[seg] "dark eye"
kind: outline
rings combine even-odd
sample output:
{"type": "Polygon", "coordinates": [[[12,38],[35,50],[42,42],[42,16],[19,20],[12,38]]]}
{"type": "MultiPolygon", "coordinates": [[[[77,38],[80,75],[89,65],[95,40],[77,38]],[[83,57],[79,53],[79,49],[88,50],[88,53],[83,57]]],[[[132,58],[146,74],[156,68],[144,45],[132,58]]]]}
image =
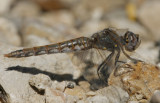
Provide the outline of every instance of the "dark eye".
{"type": "Polygon", "coordinates": [[[125,41],[127,44],[129,40],[128,39],[127,37],[125,41]]]}
{"type": "Polygon", "coordinates": [[[124,38],[124,40],[127,44],[129,41],[129,37],[128,39],[129,35],[129,32],[126,32],[124,38]]]}
{"type": "Polygon", "coordinates": [[[125,49],[128,51],[134,51],[140,44],[139,35],[133,33],[129,31],[127,31],[124,36],[124,40],[126,44],[125,45],[125,49]]]}

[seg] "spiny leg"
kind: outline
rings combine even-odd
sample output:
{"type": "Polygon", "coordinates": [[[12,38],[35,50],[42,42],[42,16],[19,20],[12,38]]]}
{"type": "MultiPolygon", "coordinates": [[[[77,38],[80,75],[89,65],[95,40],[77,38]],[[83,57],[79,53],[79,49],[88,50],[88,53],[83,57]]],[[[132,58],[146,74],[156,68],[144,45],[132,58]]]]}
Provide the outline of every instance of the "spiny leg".
{"type": "Polygon", "coordinates": [[[142,62],[142,60],[140,60],[130,57],[124,50],[122,46],[121,48],[123,53],[127,58],[131,60],[135,63],[140,62],[142,62]]]}
{"type": "Polygon", "coordinates": [[[115,67],[117,63],[118,61],[119,63],[118,59],[119,61],[120,53],[120,49],[118,47],[117,52],[117,54],[115,58],[115,67]]]}
{"type": "Polygon", "coordinates": [[[100,73],[99,72],[105,68],[109,67],[108,66],[108,63],[111,59],[113,56],[115,52],[116,51],[112,51],[111,55],[110,53],[109,55],[99,66],[97,70],[98,77],[102,80],[100,76],[100,73]]]}
{"type": "Polygon", "coordinates": [[[123,61],[119,61],[120,54],[121,52],[119,47],[117,50],[117,54],[115,58],[115,67],[118,61],[120,63],[126,63],[123,61]]]}
{"type": "Polygon", "coordinates": [[[119,47],[118,49],[117,47],[117,54],[115,58],[115,68],[114,75],[115,75],[119,66],[119,64],[117,67],[117,62],[124,63],[126,62],[122,61],[119,61],[120,53],[121,52],[119,47]]]}

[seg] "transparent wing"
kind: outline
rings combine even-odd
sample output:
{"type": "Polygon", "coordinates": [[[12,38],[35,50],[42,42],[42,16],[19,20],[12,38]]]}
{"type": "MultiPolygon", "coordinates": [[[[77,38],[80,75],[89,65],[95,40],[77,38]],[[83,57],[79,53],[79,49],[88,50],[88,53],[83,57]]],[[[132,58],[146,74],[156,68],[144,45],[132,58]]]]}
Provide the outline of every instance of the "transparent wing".
{"type": "Polygon", "coordinates": [[[89,50],[76,52],[74,53],[72,58],[73,62],[75,62],[74,58],[77,58],[79,62],[80,61],[82,63],[90,62],[94,64],[94,65],[98,65],[103,62],[106,57],[107,57],[110,52],[106,50],[103,50],[95,49],[94,48],[89,50]]]}
{"type": "Polygon", "coordinates": [[[110,52],[106,50],[92,49],[85,51],[77,52],[73,54],[72,55],[72,62],[80,69],[82,74],[85,79],[91,83],[91,85],[92,85],[96,86],[92,88],[98,88],[104,86],[104,82],[100,80],[99,76],[98,78],[97,70],[99,65],[107,58],[108,54],[110,54],[110,52]]]}
{"type": "Polygon", "coordinates": [[[123,36],[129,29],[127,28],[123,29],[119,29],[112,27],[113,28],[109,28],[115,31],[119,36],[123,36]]]}

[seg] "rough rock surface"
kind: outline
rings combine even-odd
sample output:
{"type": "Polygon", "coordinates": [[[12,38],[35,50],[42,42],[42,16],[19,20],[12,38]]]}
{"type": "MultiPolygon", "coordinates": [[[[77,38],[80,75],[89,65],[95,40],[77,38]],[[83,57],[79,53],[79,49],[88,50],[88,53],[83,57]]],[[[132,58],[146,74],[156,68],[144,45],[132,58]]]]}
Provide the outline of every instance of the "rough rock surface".
{"type": "MultiPolygon", "coordinates": [[[[159,92],[159,70],[160,66],[159,59],[159,44],[156,44],[160,41],[159,36],[159,1],[157,0],[127,0],[127,2],[123,0],[98,0],[93,2],[92,0],[1,0],[0,3],[0,75],[0,102],[9,101],[12,103],[92,103],[90,102],[99,103],[126,103],[124,102],[133,103],[146,102],[156,100],[158,101],[159,92]],[[103,62],[110,52],[95,49],[85,52],[79,52],[70,54],[64,53],[45,55],[22,58],[10,58],[4,57],[4,54],[20,49],[51,44],[84,36],[89,37],[94,33],[108,27],[119,29],[129,30],[140,35],[141,45],[137,48],[135,52],[131,52],[131,57],[141,60],[145,62],[135,64],[129,63],[127,58],[126,60],[122,54],[120,57],[119,61],[127,61],[128,64],[124,63],[118,63],[116,66],[109,62],[109,68],[103,73],[108,76],[103,79],[107,80],[110,73],[112,73],[109,79],[109,86],[100,79],[98,78],[97,71],[98,66],[103,62]],[[115,68],[120,68],[115,72],[110,71],[115,68]],[[120,64],[123,66],[116,67],[120,64]]],[[[121,36],[123,33],[118,32],[121,36]]]]}
{"type": "Polygon", "coordinates": [[[0,17],[0,42],[1,42],[12,45],[16,46],[20,46],[21,41],[19,35],[18,36],[18,31],[16,26],[12,21],[7,19],[3,17],[0,17]],[[12,40],[11,38],[12,36],[12,40]]]}
{"type": "Polygon", "coordinates": [[[139,62],[135,65],[136,64],[125,64],[116,69],[118,70],[110,76],[109,80],[109,84],[112,85],[118,85],[128,92],[130,96],[129,102],[130,101],[139,101],[137,102],[147,101],[145,102],[149,101],[154,92],[154,91],[159,90],[160,82],[159,77],[160,71],[158,67],[153,65],[144,63],[143,62],[139,62]]]}
{"type": "MultiPolygon", "coordinates": [[[[67,79],[71,80],[79,76],[75,73],[73,72],[77,72],[76,67],[69,61],[69,57],[65,54],[60,55],[58,54],[51,56],[43,56],[26,58],[16,59],[12,59],[6,58],[2,55],[12,50],[17,49],[21,49],[19,48],[10,49],[14,47],[2,44],[0,46],[1,49],[8,48],[10,48],[9,49],[0,53],[0,61],[1,65],[0,66],[1,70],[0,74],[1,78],[0,80],[2,87],[3,85],[6,91],[10,96],[11,99],[13,103],[17,102],[20,103],[26,101],[31,101],[36,98],[41,98],[40,95],[33,97],[32,96],[34,93],[33,89],[32,89],[28,83],[28,81],[32,75],[34,75],[40,73],[47,75],[53,80],[61,80],[59,81],[65,80],[63,81],[67,80],[66,76],[69,76],[69,78],[67,79]],[[57,65],[56,69],[55,66],[55,65],[57,65]],[[66,64],[68,65],[66,68],[66,64]],[[62,61],[64,62],[59,62],[62,61]],[[65,59],[66,57],[66,61],[65,59]],[[15,82],[16,80],[16,84],[15,82]]],[[[45,80],[44,78],[41,80],[45,80]]],[[[40,84],[42,83],[44,82],[40,82],[40,84]]]]}
{"type": "Polygon", "coordinates": [[[28,1],[23,1],[23,0],[19,2],[15,5],[14,6],[12,10],[11,11],[12,15],[16,17],[20,17],[25,18],[23,17],[27,18],[25,17],[31,17],[29,18],[37,16],[40,12],[40,8],[36,3],[28,1]]]}
{"type": "Polygon", "coordinates": [[[159,33],[160,35],[160,20],[159,15],[160,17],[160,10],[159,12],[160,6],[160,1],[158,0],[154,0],[152,1],[147,1],[141,6],[139,11],[138,13],[138,17],[143,24],[151,31],[154,36],[152,36],[154,39],[159,40],[160,37],[159,33]]]}
{"type": "Polygon", "coordinates": [[[10,8],[12,4],[15,0],[4,0],[6,1],[1,0],[0,3],[0,14],[4,14],[9,11],[10,8]]]}

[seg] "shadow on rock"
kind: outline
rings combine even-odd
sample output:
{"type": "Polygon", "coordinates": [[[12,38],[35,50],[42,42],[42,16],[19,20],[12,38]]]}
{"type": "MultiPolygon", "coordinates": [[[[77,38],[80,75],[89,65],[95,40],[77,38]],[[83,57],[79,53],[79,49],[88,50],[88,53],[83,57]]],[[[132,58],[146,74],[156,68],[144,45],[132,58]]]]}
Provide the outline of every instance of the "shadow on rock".
{"type": "MultiPolygon", "coordinates": [[[[33,74],[33,75],[40,74],[40,73],[43,74],[48,75],[51,79],[52,80],[56,80],[60,82],[63,81],[72,81],[76,82],[77,85],[80,81],[87,81],[83,76],[78,77],[80,78],[74,79],[73,80],[73,75],[71,74],[57,74],[50,72],[41,70],[34,67],[27,67],[17,66],[13,66],[15,67],[10,67],[5,70],[8,71],[17,71],[22,73],[33,74]]],[[[93,80],[88,81],[91,84],[90,89],[95,90],[99,89],[100,88],[104,87],[104,83],[102,83],[102,81],[98,79],[94,80],[96,79],[91,79],[93,80]]]]}
{"type": "Polygon", "coordinates": [[[62,81],[66,81],[64,80],[69,81],[75,81],[73,79],[73,75],[69,74],[57,74],[46,71],[41,70],[34,67],[27,67],[17,66],[13,66],[15,67],[10,67],[5,70],[8,71],[17,71],[22,73],[26,73],[35,75],[40,73],[43,74],[48,75],[52,80],[56,80],[60,82],[62,81]]]}

